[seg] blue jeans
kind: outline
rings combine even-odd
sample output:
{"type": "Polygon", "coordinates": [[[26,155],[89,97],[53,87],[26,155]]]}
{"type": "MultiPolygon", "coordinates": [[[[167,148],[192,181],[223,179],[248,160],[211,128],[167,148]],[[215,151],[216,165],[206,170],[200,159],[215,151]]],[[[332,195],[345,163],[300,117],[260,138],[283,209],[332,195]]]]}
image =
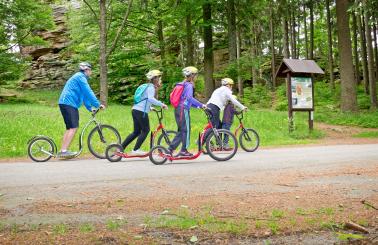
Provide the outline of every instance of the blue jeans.
{"type": "MultiPolygon", "coordinates": [[[[230,129],[232,125],[231,123],[222,123],[222,129],[225,129],[230,130],[230,129]]],[[[229,138],[227,134],[224,136],[223,142],[226,146],[227,145],[229,140],[229,138]]]]}

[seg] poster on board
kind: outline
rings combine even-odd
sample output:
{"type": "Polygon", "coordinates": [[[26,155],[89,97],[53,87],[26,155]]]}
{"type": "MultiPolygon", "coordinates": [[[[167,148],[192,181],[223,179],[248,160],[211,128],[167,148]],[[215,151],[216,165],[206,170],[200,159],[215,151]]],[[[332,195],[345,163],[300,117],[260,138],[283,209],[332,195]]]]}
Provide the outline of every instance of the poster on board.
{"type": "Polygon", "coordinates": [[[291,80],[292,103],[292,108],[295,109],[311,109],[313,108],[313,104],[312,81],[310,77],[292,77],[291,80]]]}

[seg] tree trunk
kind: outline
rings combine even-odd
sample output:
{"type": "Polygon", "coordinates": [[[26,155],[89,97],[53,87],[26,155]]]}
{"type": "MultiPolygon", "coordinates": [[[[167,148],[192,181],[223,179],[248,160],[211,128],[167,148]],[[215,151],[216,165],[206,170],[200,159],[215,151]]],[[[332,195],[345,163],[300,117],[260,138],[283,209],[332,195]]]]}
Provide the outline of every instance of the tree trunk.
{"type": "MultiPolygon", "coordinates": [[[[300,13],[298,13],[297,18],[297,33],[296,38],[297,36],[296,44],[296,48],[297,46],[296,53],[298,59],[300,56],[300,46],[301,40],[300,42],[301,23],[300,13]]],[[[300,5],[297,6],[300,8],[300,5]]]]}
{"type": "Polygon", "coordinates": [[[291,58],[295,59],[294,42],[295,42],[294,38],[294,34],[293,17],[291,9],[289,9],[288,12],[288,19],[289,21],[288,26],[289,36],[290,42],[289,40],[290,46],[290,48],[291,58]]]}
{"type": "Polygon", "coordinates": [[[205,79],[205,95],[207,99],[210,98],[211,95],[214,89],[213,72],[214,66],[213,49],[212,30],[212,26],[211,22],[212,20],[211,11],[212,7],[210,1],[206,1],[203,5],[203,10],[204,32],[204,65],[205,75],[204,73],[205,79]]]}
{"type": "Polygon", "coordinates": [[[163,28],[163,24],[162,20],[158,20],[157,25],[157,33],[159,44],[161,60],[164,67],[165,61],[165,46],[164,39],[163,28]]]}
{"type": "Polygon", "coordinates": [[[360,39],[361,53],[362,69],[363,73],[363,77],[365,93],[368,94],[369,94],[369,83],[368,74],[367,61],[366,44],[364,30],[362,23],[362,16],[358,14],[357,15],[357,25],[358,31],[360,34],[360,39]]]}
{"type": "MultiPolygon", "coordinates": [[[[250,53],[251,51],[251,58],[254,62],[257,55],[257,49],[256,45],[257,45],[256,37],[257,33],[254,22],[252,20],[251,23],[251,31],[252,35],[251,42],[251,48],[250,53]]],[[[256,84],[258,76],[257,71],[254,64],[252,64],[252,87],[256,84]]]]}
{"type": "Polygon", "coordinates": [[[332,38],[332,27],[330,11],[329,0],[326,0],[326,5],[327,19],[327,23],[328,41],[328,62],[330,78],[330,84],[333,90],[335,87],[333,70],[333,54],[332,47],[333,49],[332,38]]]}
{"type": "Polygon", "coordinates": [[[194,64],[194,47],[193,43],[192,30],[191,15],[189,12],[186,16],[186,40],[187,50],[186,65],[189,66],[193,66],[194,64]]]}
{"type": "Polygon", "coordinates": [[[100,17],[99,21],[100,37],[100,57],[99,61],[100,69],[100,100],[102,104],[107,105],[108,96],[107,75],[107,49],[106,45],[107,41],[106,32],[106,0],[100,0],[100,17]]]}
{"type": "Polygon", "coordinates": [[[374,39],[375,48],[374,46],[375,63],[375,70],[376,78],[377,80],[378,72],[378,52],[377,35],[377,24],[375,23],[373,27],[374,39]]]}
{"type": "Polygon", "coordinates": [[[291,11],[292,13],[292,47],[293,45],[292,50],[293,50],[292,53],[294,55],[292,55],[294,59],[297,59],[298,58],[297,54],[296,50],[297,52],[296,38],[297,34],[296,33],[296,24],[295,11],[291,11]]]}
{"type": "Polygon", "coordinates": [[[240,64],[241,48],[241,34],[240,29],[238,29],[237,34],[237,61],[238,75],[237,80],[238,78],[238,93],[240,98],[244,95],[243,86],[243,80],[240,75],[240,64]]]}
{"type": "Polygon", "coordinates": [[[352,12],[352,30],[353,46],[354,60],[355,74],[355,78],[356,84],[360,84],[359,65],[358,49],[357,24],[357,20],[355,12],[352,12]]]}
{"type": "Polygon", "coordinates": [[[305,45],[305,58],[308,59],[309,57],[309,52],[308,41],[307,24],[307,19],[306,8],[306,4],[303,4],[304,23],[304,29],[305,45]]]}
{"type": "Polygon", "coordinates": [[[314,21],[313,4],[313,0],[311,0],[309,1],[310,15],[310,43],[309,58],[310,60],[314,59],[314,21]]]}
{"type": "Polygon", "coordinates": [[[357,111],[357,102],[356,85],[354,81],[353,63],[351,41],[349,23],[348,4],[349,0],[336,0],[336,10],[338,33],[338,44],[340,56],[340,65],[341,87],[341,109],[343,112],[350,111],[357,111]]]}
{"type": "Polygon", "coordinates": [[[229,59],[230,63],[234,62],[236,60],[237,54],[236,30],[236,26],[235,9],[234,0],[228,0],[227,3],[227,9],[228,29],[228,41],[229,59]]]}
{"type": "Polygon", "coordinates": [[[284,36],[283,40],[284,42],[284,57],[286,58],[290,58],[289,41],[289,29],[287,21],[287,15],[285,10],[284,15],[282,21],[282,25],[284,36]]]}
{"type": "MultiPolygon", "coordinates": [[[[369,15],[368,11],[364,11],[365,29],[366,42],[367,46],[368,64],[369,86],[370,93],[371,109],[375,110],[377,107],[377,98],[376,85],[375,72],[373,52],[372,41],[371,32],[371,28],[369,24],[369,15]]],[[[367,7],[367,2],[368,1],[364,0],[362,2],[365,10],[367,7]]]]}
{"type": "Polygon", "coordinates": [[[273,91],[274,90],[276,86],[275,75],[275,46],[274,27],[274,20],[273,7],[271,2],[269,6],[270,16],[270,36],[271,44],[270,42],[271,56],[272,56],[271,61],[272,74],[271,78],[272,84],[271,83],[273,91]]]}

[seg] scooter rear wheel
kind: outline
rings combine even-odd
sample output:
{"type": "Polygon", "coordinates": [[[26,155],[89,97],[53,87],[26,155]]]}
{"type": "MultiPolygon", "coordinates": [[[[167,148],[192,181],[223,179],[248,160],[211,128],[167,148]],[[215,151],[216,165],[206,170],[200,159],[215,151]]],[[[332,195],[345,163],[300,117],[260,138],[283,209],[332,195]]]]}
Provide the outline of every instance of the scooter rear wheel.
{"type": "Polygon", "coordinates": [[[209,156],[215,160],[220,161],[226,161],[231,159],[236,153],[238,148],[238,144],[236,139],[234,135],[228,130],[224,129],[218,129],[217,132],[218,135],[215,135],[213,131],[208,136],[206,140],[206,148],[209,155],[209,156]]]}
{"type": "Polygon", "coordinates": [[[49,138],[41,136],[33,138],[29,143],[28,146],[28,154],[31,159],[36,162],[45,162],[49,160],[54,154],[56,149],[55,148],[54,144],[49,138]]]}
{"type": "Polygon", "coordinates": [[[156,165],[161,165],[165,163],[168,160],[166,156],[169,154],[168,150],[164,147],[159,145],[157,146],[156,146],[151,149],[149,157],[150,161],[156,165]]]}
{"type": "Polygon", "coordinates": [[[113,143],[115,144],[110,144],[106,149],[105,153],[106,159],[110,161],[111,162],[117,162],[121,160],[122,158],[122,156],[120,156],[116,153],[121,153],[123,151],[123,147],[119,144],[113,143]]]}

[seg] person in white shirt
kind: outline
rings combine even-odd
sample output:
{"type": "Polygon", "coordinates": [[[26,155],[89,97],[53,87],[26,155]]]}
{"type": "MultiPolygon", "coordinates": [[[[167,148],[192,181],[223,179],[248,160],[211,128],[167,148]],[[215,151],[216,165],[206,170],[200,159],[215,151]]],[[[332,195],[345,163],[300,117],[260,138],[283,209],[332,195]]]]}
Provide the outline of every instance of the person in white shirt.
{"type": "Polygon", "coordinates": [[[208,102],[207,103],[207,108],[210,109],[212,116],[211,120],[214,127],[216,128],[220,128],[220,111],[223,110],[229,101],[242,110],[246,112],[247,108],[239,102],[232,94],[232,87],[234,83],[234,81],[230,78],[223,78],[221,81],[222,86],[216,89],[212,94],[208,102]]]}

